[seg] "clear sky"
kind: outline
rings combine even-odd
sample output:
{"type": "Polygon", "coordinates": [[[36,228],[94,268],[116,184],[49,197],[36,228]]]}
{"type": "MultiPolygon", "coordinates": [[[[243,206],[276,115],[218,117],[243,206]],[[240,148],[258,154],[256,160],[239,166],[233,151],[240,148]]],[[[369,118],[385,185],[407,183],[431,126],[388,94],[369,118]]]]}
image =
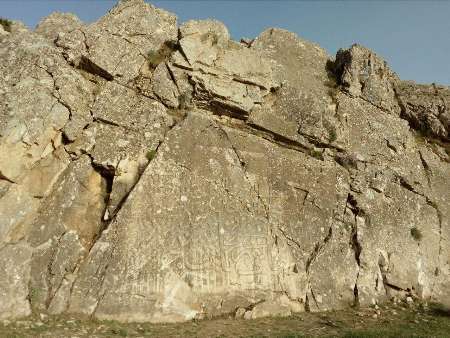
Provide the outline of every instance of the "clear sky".
{"type": "MultiPolygon", "coordinates": [[[[181,22],[191,19],[214,18],[225,23],[234,39],[256,36],[267,27],[279,27],[295,32],[301,37],[318,43],[332,55],[340,48],[346,48],[356,42],[367,46],[386,59],[393,70],[397,72],[401,78],[424,83],[435,82],[450,85],[450,1],[405,1],[383,1],[369,0],[325,1],[275,0],[271,1],[249,0],[158,0],[149,2],[175,13],[181,22]]],[[[114,0],[0,0],[0,16],[20,20],[30,27],[34,27],[40,19],[54,11],[76,13],[85,23],[96,20],[115,4],[114,0]]]]}

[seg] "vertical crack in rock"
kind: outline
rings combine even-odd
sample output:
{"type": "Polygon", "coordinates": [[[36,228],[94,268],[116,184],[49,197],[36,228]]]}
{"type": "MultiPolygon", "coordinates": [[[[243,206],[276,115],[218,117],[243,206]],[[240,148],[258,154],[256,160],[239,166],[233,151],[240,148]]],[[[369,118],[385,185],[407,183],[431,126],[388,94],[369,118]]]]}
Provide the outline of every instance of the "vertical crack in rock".
{"type": "MultiPolygon", "coordinates": [[[[110,252],[109,256],[105,259],[107,263],[105,265],[104,269],[102,270],[101,277],[100,287],[99,287],[97,295],[97,302],[95,305],[95,307],[90,315],[92,319],[93,317],[94,319],[97,310],[99,306],[104,298],[107,292],[107,290],[103,290],[106,277],[109,267],[109,263],[111,260],[114,253],[114,248],[110,250],[110,252]]],[[[71,288],[70,294],[72,294],[72,290],[71,288]]],[[[72,284],[75,285],[75,282],[72,284]]]]}
{"type": "MultiPolygon", "coordinates": [[[[44,305],[46,309],[48,309],[50,304],[54,297],[56,293],[58,288],[55,289],[52,282],[52,278],[54,275],[52,270],[52,266],[55,261],[57,253],[57,251],[60,245],[61,240],[63,237],[67,232],[68,231],[64,231],[63,233],[59,235],[58,239],[56,241],[56,245],[52,247],[52,253],[48,263],[47,262],[45,278],[47,286],[47,296],[46,296],[44,305]]],[[[32,303],[30,300],[30,305],[32,305],[32,303]]],[[[30,293],[31,289],[29,289],[30,293]]],[[[32,298],[30,295],[30,299],[32,298]]]]}
{"type": "MultiPolygon", "coordinates": [[[[328,232],[324,239],[321,241],[316,243],[314,248],[313,250],[308,257],[306,261],[305,268],[306,273],[308,282],[308,288],[312,296],[315,303],[316,308],[320,309],[320,307],[316,299],[310,279],[310,269],[312,265],[317,258],[324,249],[325,247],[332,237],[333,232],[332,229],[332,225],[330,225],[328,232]]],[[[310,311],[310,304],[308,302],[308,306],[305,305],[305,309],[308,308],[309,310],[307,311],[310,311]]]]}
{"type": "Polygon", "coordinates": [[[352,224],[352,228],[350,240],[350,245],[354,253],[355,259],[358,266],[358,271],[355,282],[354,291],[353,289],[354,295],[354,305],[357,306],[359,305],[359,301],[358,280],[359,276],[361,267],[361,262],[360,258],[362,247],[358,239],[358,230],[357,217],[364,213],[362,211],[357,205],[357,201],[352,194],[348,194],[346,204],[346,209],[350,210],[354,216],[354,223],[352,224]]]}
{"type": "Polygon", "coordinates": [[[215,127],[219,129],[223,134],[230,145],[230,146],[234,153],[238,161],[243,172],[244,176],[250,187],[252,189],[265,212],[265,217],[268,222],[270,222],[269,217],[270,210],[260,195],[259,191],[256,189],[249,176],[246,168],[246,164],[245,162],[241,157],[239,153],[231,139],[226,131],[219,123],[215,123],[215,127]]]}
{"type": "MultiPolygon", "coordinates": [[[[113,188],[115,173],[120,162],[120,160],[115,168],[111,166],[104,166],[96,163],[91,154],[90,154],[92,165],[95,170],[101,175],[106,182],[106,186],[105,207],[105,212],[102,214],[106,215],[108,209],[110,197],[113,188]]],[[[137,179],[128,191],[122,198],[117,205],[112,215],[107,215],[108,217],[101,220],[103,225],[99,232],[98,236],[94,239],[93,244],[100,238],[102,233],[106,230],[119,212],[136,186],[139,182],[143,174],[147,168],[150,164],[152,160],[149,160],[143,169],[139,171],[137,179]]],[[[178,125],[185,119],[186,115],[183,115],[181,120],[178,122],[176,122],[166,130],[162,139],[158,144],[155,149],[155,157],[160,147],[163,143],[169,132],[171,130],[178,125]]]]}
{"type": "Polygon", "coordinates": [[[65,107],[69,112],[69,120],[71,120],[73,116],[72,110],[70,106],[61,99],[61,95],[57,87],[55,78],[53,73],[46,68],[41,66],[37,64],[35,64],[35,66],[45,71],[51,78],[53,82],[53,90],[51,94],[57,101],[59,103],[65,107]]]}
{"type": "MultiPolygon", "coordinates": [[[[113,214],[107,220],[101,219],[102,226],[98,234],[94,239],[87,253],[80,262],[79,262],[75,271],[77,271],[82,264],[90,254],[95,245],[102,236],[102,235],[109,227],[127,201],[129,196],[134,190],[141,178],[152,161],[153,160],[149,160],[145,167],[141,171],[136,181],[124,197],[119,202],[113,214]]],[[[105,197],[106,203],[109,199],[109,194],[111,193],[113,185],[114,171],[111,171],[111,168],[106,168],[102,166],[95,164],[91,155],[88,155],[91,157],[92,165],[107,182],[107,194],[105,197]]],[[[106,264],[101,273],[101,280],[99,289],[99,294],[97,295],[97,302],[95,308],[91,313],[91,317],[94,317],[98,307],[99,307],[102,300],[105,296],[107,291],[103,289],[105,279],[109,267],[109,263],[114,251],[114,247],[107,258],[105,258],[106,264]]],[[[162,141],[159,142],[155,150],[155,157],[167,137],[170,131],[177,126],[180,126],[187,116],[187,114],[182,114],[180,119],[168,128],[162,137],[162,141]]],[[[74,285],[75,285],[79,277],[78,274],[72,284],[69,295],[72,295],[74,285]]],[[[109,204],[105,203],[105,213],[109,204]]]]}
{"type": "MultiPolygon", "coordinates": [[[[58,285],[54,289],[53,284],[49,284],[49,288],[48,291],[50,295],[45,304],[46,309],[49,310],[51,304],[63,285],[68,280],[67,276],[76,272],[84,258],[83,255],[80,255],[74,265],[72,269],[69,270],[65,269],[65,271],[58,285]]],[[[60,237],[58,240],[58,244],[55,246],[53,255],[51,261],[48,266],[49,268],[50,266],[50,271],[55,259],[54,257],[56,252],[60,247],[60,243],[61,239],[66,233],[65,231],[60,237]]],[[[47,274],[47,280],[48,278],[49,274],[48,276],[47,274]]],[[[64,311],[66,310],[68,309],[64,309],[64,311]]],[[[52,272],[51,275],[53,276],[52,272]]],[[[72,283],[71,288],[73,285],[72,283]]],[[[69,305],[68,303],[67,306],[69,305]]]]}
{"type": "MultiPolygon", "coordinates": [[[[444,250],[442,246],[443,234],[443,215],[438,206],[436,203],[428,198],[426,198],[426,203],[433,208],[436,212],[436,214],[438,219],[439,231],[439,242],[438,257],[437,262],[438,260],[438,265],[440,265],[441,258],[444,250]]],[[[439,266],[435,269],[434,278],[435,276],[431,290],[431,295],[432,293],[433,295],[436,282],[436,280],[439,275],[439,266]]]]}
{"type": "MultiPolygon", "coordinates": [[[[379,255],[378,264],[379,271],[382,279],[381,281],[383,284],[385,290],[386,296],[390,296],[388,294],[388,289],[389,285],[386,274],[387,274],[389,266],[389,261],[385,261],[389,259],[389,257],[384,257],[382,253],[380,251],[379,255]]],[[[378,284],[378,279],[377,277],[376,283],[378,284]]],[[[376,285],[376,290],[378,286],[379,285],[376,285]]]]}
{"type": "MultiPolygon", "coordinates": [[[[140,174],[134,185],[132,186],[130,190],[122,199],[117,207],[116,211],[112,218],[109,219],[105,225],[104,229],[100,233],[96,241],[100,238],[102,233],[107,229],[127,200],[129,196],[139,182],[142,176],[152,161],[150,160],[140,174]]],[[[170,131],[177,126],[180,126],[186,118],[188,114],[183,114],[181,119],[168,128],[165,133],[155,150],[155,154],[157,154],[159,149],[166,139],[170,131]]],[[[114,252],[114,249],[112,249],[109,256],[106,260],[107,262],[101,274],[102,278],[100,285],[99,292],[102,291],[109,265],[110,260],[114,252]]],[[[95,317],[96,312],[107,292],[105,289],[102,294],[97,294],[97,305],[96,303],[95,308],[91,313],[91,317],[95,317]]],[[[70,293],[72,295],[72,289],[70,293]]]]}
{"type": "Polygon", "coordinates": [[[165,66],[167,70],[170,77],[170,78],[175,85],[175,86],[177,89],[179,94],[181,94],[179,85],[178,84],[176,80],[175,74],[174,74],[172,69],[171,68],[168,64],[169,63],[165,62],[165,66]]]}
{"type": "MultiPolygon", "coordinates": [[[[308,282],[308,288],[310,292],[312,299],[314,302],[316,308],[319,309],[320,307],[318,302],[316,299],[315,294],[311,285],[308,282]]],[[[310,298],[307,293],[305,299],[305,311],[307,312],[311,312],[311,306],[310,302],[311,302],[310,298]]]]}
{"type": "Polygon", "coordinates": [[[305,266],[307,275],[309,276],[309,272],[311,266],[319,255],[322,252],[326,245],[332,237],[333,232],[332,229],[332,224],[329,228],[328,232],[324,239],[320,242],[316,243],[314,248],[307,259],[305,266]]]}
{"type": "Polygon", "coordinates": [[[424,169],[425,175],[426,176],[429,188],[431,188],[431,182],[432,172],[428,164],[424,158],[422,153],[423,152],[419,150],[419,155],[422,165],[424,169]]]}
{"type": "MultiPolygon", "coordinates": [[[[378,264],[379,271],[382,278],[382,282],[385,290],[386,296],[389,296],[389,289],[410,293],[412,291],[409,289],[405,289],[393,284],[389,281],[387,277],[387,273],[389,272],[390,260],[390,253],[386,258],[380,251],[379,255],[378,264]]],[[[377,281],[378,283],[378,278],[377,281]]]]}
{"type": "MultiPolygon", "coordinates": [[[[112,190],[114,177],[116,173],[118,164],[120,163],[120,159],[116,167],[97,164],[92,156],[93,155],[88,154],[91,160],[91,164],[94,170],[101,176],[104,181],[106,185],[106,189],[104,198],[105,206],[104,210],[101,215],[106,215],[109,202],[110,202],[110,197],[112,190]]],[[[92,245],[94,244],[96,240],[106,228],[105,228],[107,220],[105,216],[101,221],[103,224],[96,238],[93,240],[92,245]]]]}

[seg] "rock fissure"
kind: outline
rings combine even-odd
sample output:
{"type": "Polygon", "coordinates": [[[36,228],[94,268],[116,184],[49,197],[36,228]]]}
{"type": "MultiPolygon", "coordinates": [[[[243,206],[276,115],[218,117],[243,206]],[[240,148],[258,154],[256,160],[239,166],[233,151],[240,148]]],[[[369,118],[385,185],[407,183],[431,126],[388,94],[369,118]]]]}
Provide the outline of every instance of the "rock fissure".
{"type": "MultiPolygon", "coordinates": [[[[319,309],[320,309],[320,306],[316,298],[313,288],[309,284],[309,290],[313,300],[316,308],[319,309]]],[[[309,302],[309,298],[310,297],[306,296],[308,306],[306,307],[308,312],[311,312],[311,306],[309,302]]]]}
{"type": "Polygon", "coordinates": [[[45,275],[46,279],[47,293],[45,300],[45,308],[48,309],[51,302],[55,295],[58,289],[54,290],[54,286],[52,282],[52,278],[53,278],[55,274],[53,272],[53,265],[55,261],[58,248],[62,239],[67,232],[68,231],[64,231],[58,238],[56,241],[56,245],[53,248],[51,256],[47,264],[46,270],[47,274],[45,275]]]}
{"type": "Polygon", "coordinates": [[[350,211],[354,216],[351,230],[349,243],[354,253],[354,257],[356,262],[358,266],[358,269],[354,285],[353,293],[354,295],[354,305],[358,307],[360,302],[359,297],[358,280],[360,275],[361,269],[361,257],[362,247],[359,241],[358,236],[358,225],[357,218],[365,213],[357,206],[357,202],[354,196],[350,192],[347,196],[346,209],[350,211]]]}
{"type": "Polygon", "coordinates": [[[17,184],[16,182],[2,174],[1,170],[0,172],[0,180],[3,180],[12,184],[17,184]]]}
{"type": "Polygon", "coordinates": [[[80,69],[95,76],[98,76],[103,79],[107,81],[112,81],[114,80],[114,76],[104,69],[97,65],[89,58],[83,55],[78,62],[76,68],[80,69]]]}
{"type": "Polygon", "coordinates": [[[428,185],[431,189],[432,182],[432,172],[428,164],[424,158],[422,151],[419,151],[419,155],[425,174],[426,178],[427,178],[428,185]]]}
{"type": "Polygon", "coordinates": [[[328,232],[326,236],[322,241],[315,244],[314,249],[310,254],[306,261],[305,267],[307,275],[309,275],[310,269],[311,266],[332,237],[333,231],[332,226],[330,226],[328,232]]]}
{"type": "Polygon", "coordinates": [[[296,247],[296,248],[301,250],[303,248],[301,244],[292,237],[288,235],[285,231],[285,230],[278,226],[277,228],[279,232],[283,235],[283,237],[287,240],[288,244],[291,243],[293,243],[296,247]]]}
{"type": "Polygon", "coordinates": [[[68,104],[62,100],[61,95],[56,84],[56,80],[54,74],[46,68],[36,64],[34,65],[45,71],[51,78],[53,82],[53,90],[50,94],[56,99],[58,103],[62,105],[68,110],[69,114],[69,120],[71,120],[73,115],[72,110],[72,109],[69,104],[68,104]]]}
{"type": "Polygon", "coordinates": [[[107,289],[103,290],[107,272],[108,272],[109,265],[108,262],[104,269],[101,276],[101,279],[99,291],[96,297],[97,301],[93,310],[92,309],[92,313],[89,315],[92,317],[94,317],[98,309],[107,292],[107,289]]]}
{"type": "Polygon", "coordinates": [[[248,174],[246,166],[247,165],[244,160],[239,153],[233,142],[226,131],[226,130],[221,127],[219,123],[215,124],[218,128],[223,134],[227,140],[237,159],[239,163],[239,165],[243,172],[245,178],[252,190],[255,194],[258,200],[263,208],[265,212],[265,218],[266,218],[268,222],[270,222],[269,218],[269,214],[270,212],[269,208],[261,197],[259,192],[255,187],[248,174]]]}

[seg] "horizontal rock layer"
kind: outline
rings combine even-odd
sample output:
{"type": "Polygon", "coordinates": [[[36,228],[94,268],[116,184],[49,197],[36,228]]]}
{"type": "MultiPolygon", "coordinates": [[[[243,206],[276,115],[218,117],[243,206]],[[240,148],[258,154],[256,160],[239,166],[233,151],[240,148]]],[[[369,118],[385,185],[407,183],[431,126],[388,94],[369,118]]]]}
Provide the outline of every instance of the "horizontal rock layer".
{"type": "Polygon", "coordinates": [[[249,318],[368,305],[407,295],[450,304],[450,219],[449,154],[450,88],[437,85],[423,85],[402,81],[377,54],[359,45],[338,52],[334,60],[320,47],[281,29],[268,29],[253,41],[234,42],[223,24],[213,20],[189,21],[178,28],[175,15],[138,0],[123,0],[98,21],[87,25],[71,14],[53,13],[30,32],[17,22],[0,35],[0,241],[0,261],[5,271],[0,277],[0,318],[18,318],[35,312],[84,314],[107,320],[167,322],[232,314],[249,318]]]}

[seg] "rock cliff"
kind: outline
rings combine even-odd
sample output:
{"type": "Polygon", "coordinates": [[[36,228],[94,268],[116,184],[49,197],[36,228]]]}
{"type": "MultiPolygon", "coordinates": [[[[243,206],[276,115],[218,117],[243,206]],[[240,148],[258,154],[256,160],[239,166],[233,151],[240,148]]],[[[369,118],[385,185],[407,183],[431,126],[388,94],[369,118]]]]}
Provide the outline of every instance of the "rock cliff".
{"type": "Polygon", "coordinates": [[[138,0],[123,0],[98,21],[87,25],[71,14],[54,13],[42,21],[33,32],[16,22],[0,33],[0,261],[0,319],[17,318],[34,313],[72,313],[125,321],[171,322],[229,314],[247,318],[363,306],[408,296],[450,304],[450,88],[437,85],[421,85],[400,80],[380,56],[357,44],[331,57],[319,46],[281,29],[268,29],[252,41],[233,42],[224,24],[211,20],[190,21],[178,26],[174,15],[138,0]]]}

